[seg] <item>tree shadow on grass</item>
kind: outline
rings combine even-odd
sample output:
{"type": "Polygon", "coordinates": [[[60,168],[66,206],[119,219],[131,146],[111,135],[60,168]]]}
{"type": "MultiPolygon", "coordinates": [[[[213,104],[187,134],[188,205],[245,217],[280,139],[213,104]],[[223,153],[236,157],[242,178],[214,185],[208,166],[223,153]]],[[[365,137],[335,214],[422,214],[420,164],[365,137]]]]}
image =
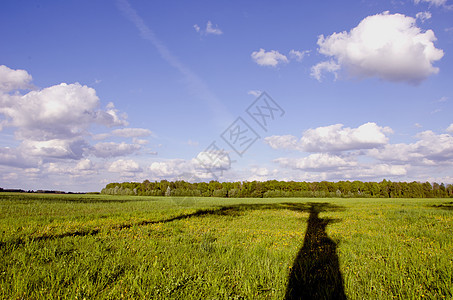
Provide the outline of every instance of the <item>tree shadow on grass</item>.
{"type": "MultiPolygon", "coordinates": [[[[295,259],[289,275],[285,298],[286,300],[293,299],[346,299],[343,283],[342,275],[339,268],[339,260],[336,251],[336,243],[327,236],[326,228],[328,224],[339,220],[333,219],[319,219],[319,212],[336,211],[343,210],[342,207],[326,203],[274,203],[272,204],[241,204],[215,207],[208,209],[201,209],[191,213],[178,215],[170,218],[152,221],[148,220],[133,223],[113,225],[110,229],[123,229],[135,226],[142,226],[159,223],[166,223],[189,218],[212,215],[238,217],[251,210],[289,210],[309,213],[309,217],[304,242],[295,259]]],[[[74,236],[96,235],[100,230],[88,230],[59,234],[59,235],[35,237],[31,239],[36,241],[74,236]]],[[[23,244],[25,240],[17,239],[15,245],[23,244]]],[[[0,249],[12,243],[0,243],[0,249]]]]}
{"type": "Polygon", "coordinates": [[[446,202],[448,203],[444,203],[437,205],[432,205],[432,207],[433,207],[446,210],[453,210],[453,202],[446,202]]]}
{"type": "Polygon", "coordinates": [[[272,204],[241,204],[221,206],[216,206],[212,208],[204,209],[199,209],[192,213],[186,213],[175,216],[170,218],[152,221],[146,220],[135,223],[122,224],[114,227],[114,229],[122,229],[129,228],[135,226],[140,226],[161,223],[167,223],[179,220],[198,217],[209,216],[209,215],[226,216],[238,217],[242,215],[247,211],[258,210],[274,210],[285,209],[297,211],[303,211],[308,212],[310,204],[306,203],[274,203],[272,204]]]}
{"type": "Polygon", "coordinates": [[[319,218],[319,213],[323,211],[330,211],[339,209],[327,203],[311,203],[309,210],[309,217],[303,246],[299,251],[295,259],[289,275],[288,284],[285,299],[347,299],[344,290],[344,285],[342,275],[339,266],[339,261],[336,250],[336,243],[326,235],[326,225],[337,220],[333,219],[323,219],[319,218]]]}
{"type": "Polygon", "coordinates": [[[323,212],[344,210],[343,208],[329,203],[275,203],[273,204],[239,204],[199,210],[193,213],[180,215],[175,217],[159,221],[143,222],[139,225],[154,223],[165,223],[195,217],[200,217],[208,215],[231,216],[241,216],[245,211],[256,210],[279,210],[284,209],[309,213],[309,217],[304,242],[295,259],[289,275],[285,298],[286,300],[301,299],[347,299],[344,290],[344,283],[340,269],[336,243],[328,237],[326,230],[327,224],[338,221],[339,219],[319,218],[319,213],[323,212]]]}

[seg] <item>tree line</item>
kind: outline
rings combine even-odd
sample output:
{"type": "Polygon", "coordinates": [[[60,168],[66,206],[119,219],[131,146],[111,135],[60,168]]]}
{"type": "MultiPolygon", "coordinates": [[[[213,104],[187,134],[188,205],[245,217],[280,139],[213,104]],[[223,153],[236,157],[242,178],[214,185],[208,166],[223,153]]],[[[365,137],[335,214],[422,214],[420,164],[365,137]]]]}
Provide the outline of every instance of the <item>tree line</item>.
{"type": "Polygon", "coordinates": [[[81,192],[69,192],[54,190],[33,190],[13,189],[8,189],[0,188],[0,193],[4,192],[5,193],[30,193],[49,194],[100,194],[97,192],[87,192],[89,193],[81,192]]]}
{"type": "Polygon", "coordinates": [[[453,197],[453,185],[424,182],[394,182],[385,180],[378,182],[347,181],[331,182],[326,181],[316,182],[304,182],[271,180],[262,182],[256,181],[220,182],[216,181],[193,183],[183,181],[170,181],[164,180],[152,182],[146,180],[141,183],[137,182],[109,183],[102,189],[101,194],[120,195],[161,196],[185,196],[208,197],[243,198],[249,197],[258,198],[289,197],[342,197],[346,198],[357,197],[394,198],[436,198],[453,197]]]}

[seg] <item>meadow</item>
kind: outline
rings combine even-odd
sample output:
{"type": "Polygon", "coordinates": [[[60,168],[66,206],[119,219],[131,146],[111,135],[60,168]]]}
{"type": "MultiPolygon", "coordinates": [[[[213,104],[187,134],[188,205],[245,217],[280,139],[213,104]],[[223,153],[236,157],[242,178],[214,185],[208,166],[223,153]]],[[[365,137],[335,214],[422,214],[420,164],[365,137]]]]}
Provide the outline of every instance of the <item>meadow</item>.
{"type": "Polygon", "coordinates": [[[151,197],[129,196],[26,194],[0,193],[0,299],[274,299],[292,299],[304,294],[322,298],[332,293],[348,299],[451,299],[453,295],[453,199],[394,199],[372,198],[357,199],[315,198],[250,198],[244,199],[151,197]]]}

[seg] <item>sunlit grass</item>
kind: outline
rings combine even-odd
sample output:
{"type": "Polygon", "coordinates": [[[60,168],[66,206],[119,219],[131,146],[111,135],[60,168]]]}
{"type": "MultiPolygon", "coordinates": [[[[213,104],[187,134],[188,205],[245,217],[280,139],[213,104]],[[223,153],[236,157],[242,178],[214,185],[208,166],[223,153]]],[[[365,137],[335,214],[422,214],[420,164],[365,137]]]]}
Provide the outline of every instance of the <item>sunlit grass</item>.
{"type": "Polygon", "coordinates": [[[319,217],[332,219],[326,229],[327,234],[336,244],[346,295],[351,299],[450,299],[453,294],[453,212],[450,199],[239,199],[197,198],[184,208],[168,198],[85,195],[48,195],[0,194],[0,299],[95,298],[119,299],[123,298],[136,299],[168,298],[195,299],[284,299],[288,277],[296,255],[303,244],[309,215],[307,211],[285,209],[280,203],[329,203],[342,209],[321,212],[319,217]],[[222,207],[241,204],[257,204],[218,213],[222,207]]]}

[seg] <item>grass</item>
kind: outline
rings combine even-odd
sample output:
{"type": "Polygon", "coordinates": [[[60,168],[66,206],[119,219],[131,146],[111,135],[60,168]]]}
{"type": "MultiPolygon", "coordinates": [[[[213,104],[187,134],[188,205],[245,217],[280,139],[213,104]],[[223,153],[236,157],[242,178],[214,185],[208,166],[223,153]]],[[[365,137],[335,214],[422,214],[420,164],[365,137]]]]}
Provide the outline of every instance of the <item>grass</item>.
{"type": "Polygon", "coordinates": [[[284,299],[308,291],[319,298],[331,293],[343,293],[348,299],[451,299],[453,295],[453,202],[449,199],[235,199],[207,198],[175,199],[163,197],[144,197],[89,195],[48,195],[0,193],[0,299],[96,299],[284,299]]]}

